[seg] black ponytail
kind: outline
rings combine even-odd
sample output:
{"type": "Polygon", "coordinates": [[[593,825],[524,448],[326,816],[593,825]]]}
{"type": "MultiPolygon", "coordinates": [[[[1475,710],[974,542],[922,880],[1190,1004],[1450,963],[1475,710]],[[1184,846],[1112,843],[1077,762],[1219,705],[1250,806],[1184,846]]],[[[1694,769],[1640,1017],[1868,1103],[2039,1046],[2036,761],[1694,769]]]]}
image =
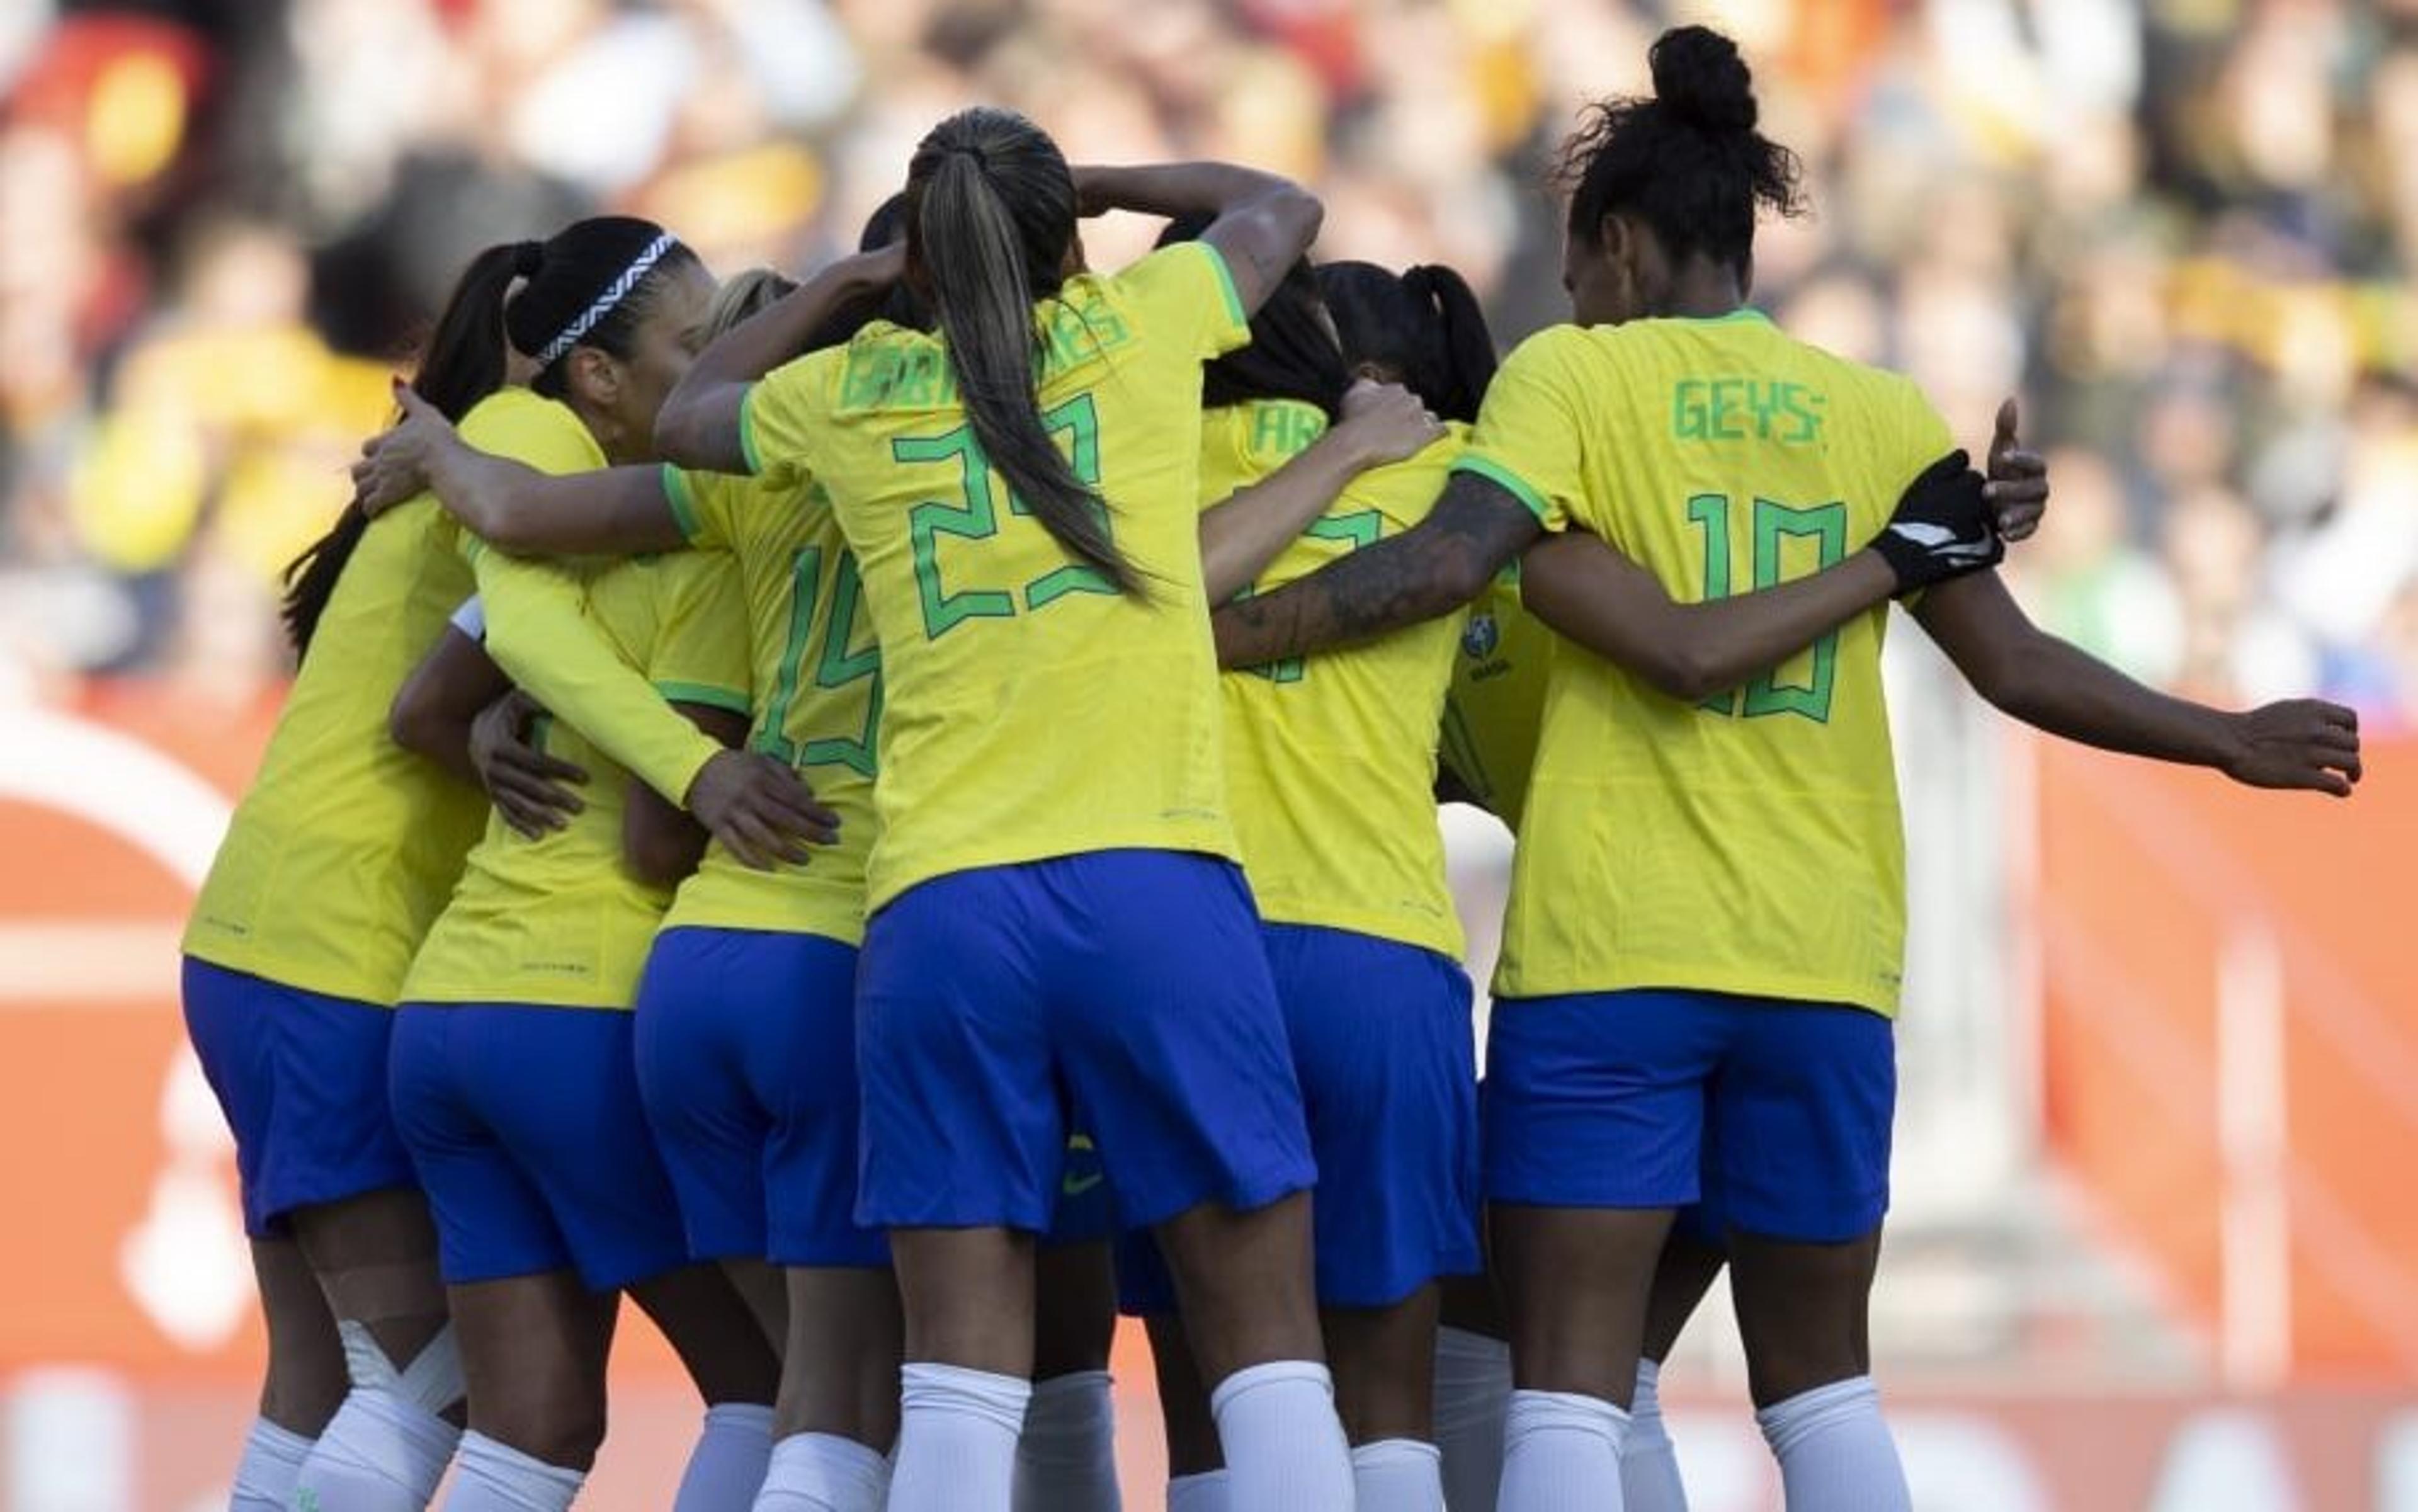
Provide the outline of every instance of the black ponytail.
{"type": "MultiPolygon", "coordinates": [[[[1250,344],[1203,364],[1203,407],[1212,409],[1253,401],[1293,400],[1318,407],[1331,423],[1339,418],[1342,396],[1351,380],[1343,354],[1322,316],[1321,284],[1308,258],[1297,260],[1250,319],[1250,344]]],[[[1155,241],[1158,248],[1197,239],[1213,221],[1207,214],[1195,214],[1171,220],[1155,241]]]]}
{"type": "Polygon", "coordinates": [[[1761,207],[1792,217],[1802,212],[1801,164],[1795,153],[1762,135],[1751,72],[1731,38],[1700,25],[1666,30],[1648,52],[1654,98],[1614,100],[1592,106],[1583,126],[1564,145],[1557,175],[1570,190],[1569,230],[1590,245],[1598,244],[1604,217],[1617,212],[1634,215],[1649,225],[1675,260],[1700,252],[1721,265],[1743,271],[1751,265],[1754,221],[1761,207]]]}
{"type": "MultiPolygon", "coordinates": [[[[563,359],[576,346],[590,345],[627,358],[636,328],[660,296],[665,282],[696,265],[695,253],[651,222],[626,217],[599,217],[574,222],[544,242],[526,241],[491,247],[472,259],[450,296],[410,387],[455,424],[482,400],[505,385],[508,340],[522,354],[539,358],[559,347],[531,383],[538,392],[559,398],[566,382],[563,359]]],[[[281,615],[298,659],[307,654],[322,615],[369,523],[360,510],[348,503],[329,531],[286,567],[281,615]]]]}
{"type": "MultiPolygon", "coordinates": [[[[543,258],[541,243],[528,241],[492,247],[478,254],[460,276],[430,337],[427,349],[410,388],[456,424],[472,406],[503,385],[507,359],[502,339],[506,296],[514,278],[532,276],[543,258]]],[[[320,619],[344,568],[369,525],[359,505],[348,503],[329,531],[284,569],[281,617],[298,661],[307,654],[320,619]]]]}
{"type": "Polygon", "coordinates": [[[910,162],[907,216],[909,267],[921,270],[971,426],[988,461],[1006,480],[1015,496],[1070,555],[1095,570],[1122,593],[1139,594],[1140,578],[1110,538],[1105,501],[1076,476],[1040,419],[1038,390],[1042,348],[1033,309],[1035,301],[1057,292],[1075,233],[1077,202],[1071,173],[1055,143],[1023,116],[1002,110],[979,106],[948,117],[926,136],[910,162]]]}
{"type": "Polygon", "coordinates": [[[1417,266],[1399,277],[1384,267],[1362,262],[1332,262],[1320,267],[1320,286],[1350,365],[1371,368],[1408,388],[1442,419],[1472,423],[1498,363],[1492,341],[1476,295],[1455,270],[1439,265],[1417,266]]]}

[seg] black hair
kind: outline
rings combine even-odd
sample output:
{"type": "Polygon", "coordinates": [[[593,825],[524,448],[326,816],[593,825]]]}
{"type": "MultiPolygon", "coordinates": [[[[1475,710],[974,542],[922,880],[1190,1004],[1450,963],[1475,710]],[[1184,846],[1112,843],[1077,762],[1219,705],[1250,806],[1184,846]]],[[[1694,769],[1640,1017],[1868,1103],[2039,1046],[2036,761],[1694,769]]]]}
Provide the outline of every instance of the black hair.
{"type": "Polygon", "coordinates": [[[1069,554],[1094,570],[1122,593],[1140,593],[1140,578],[1110,536],[1105,499],[1078,477],[1041,420],[1037,385],[1044,354],[1034,304],[1060,292],[1067,252],[1075,241],[1078,201],[1072,174],[1057,144],[1020,114],[977,106],[946,117],[924,138],[911,160],[905,204],[909,267],[920,273],[972,428],[989,463],[1005,478],[1016,497],[1069,554]]]}
{"type": "MultiPolygon", "coordinates": [[[[1341,349],[1319,315],[1322,302],[1320,283],[1308,258],[1297,260],[1249,321],[1250,344],[1203,363],[1203,408],[1216,408],[1253,401],[1279,399],[1299,401],[1318,407],[1331,422],[1339,418],[1342,396],[1352,380],[1341,349]]],[[[1162,231],[1155,243],[1159,248],[1200,238],[1214,218],[1198,213],[1174,219],[1162,231]]]]}
{"type": "MultiPolygon", "coordinates": [[[[808,341],[808,351],[846,344],[866,326],[879,319],[906,328],[929,331],[933,324],[931,316],[903,279],[880,294],[863,298],[833,313],[808,341]]],[[[861,232],[856,251],[865,253],[899,241],[906,236],[904,191],[894,192],[870,215],[861,232]]]]}
{"type": "Polygon", "coordinates": [[[1318,270],[1320,287],[1349,364],[1375,366],[1412,390],[1435,414],[1444,420],[1473,423],[1498,362],[1478,299],[1457,271],[1439,265],[1416,266],[1400,275],[1367,262],[1340,261],[1323,264],[1318,270]]]}
{"type": "Polygon", "coordinates": [[[1562,148],[1557,176],[1570,191],[1568,229],[1590,246],[1599,243],[1602,221],[1614,212],[1634,215],[1650,227],[1675,261],[1697,252],[1741,273],[1751,266],[1755,218],[1763,206],[1792,217],[1802,212],[1801,164],[1795,152],[1768,139],[1757,129],[1759,111],[1749,69],[1731,38],[1703,26],[1683,26],[1664,32],[1648,52],[1654,97],[1599,102],[1562,148]]]}
{"type": "MultiPolygon", "coordinates": [[[[537,392],[559,398],[565,390],[564,359],[578,346],[594,346],[619,357],[629,357],[635,332],[668,281],[698,263],[693,251],[665,234],[654,222],[625,217],[602,217],[574,221],[548,240],[494,245],[475,256],[458,280],[435,327],[411,388],[450,420],[458,423],[473,405],[503,386],[507,370],[506,340],[526,357],[543,357],[552,346],[564,345],[531,381],[537,392]],[[654,259],[642,270],[635,264],[650,251],[654,259]],[[583,326],[567,346],[575,321],[583,326]]],[[[348,504],[329,532],[287,565],[281,615],[298,659],[306,654],[323,611],[369,521],[359,508],[348,504]]]]}

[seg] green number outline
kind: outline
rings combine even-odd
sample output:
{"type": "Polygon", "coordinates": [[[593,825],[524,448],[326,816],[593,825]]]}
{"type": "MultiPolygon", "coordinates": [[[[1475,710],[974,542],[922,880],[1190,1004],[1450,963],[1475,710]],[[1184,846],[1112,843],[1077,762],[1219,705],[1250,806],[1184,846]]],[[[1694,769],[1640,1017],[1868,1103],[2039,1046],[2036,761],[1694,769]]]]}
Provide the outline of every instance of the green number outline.
{"type": "MultiPolygon", "coordinates": [[[[1311,522],[1302,533],[1305,538],[1344,542],[1346,554],[1376,542],[1382,535],[1384,520],[1382,512],[1372,509],[1348,513],[1324,516],[1311,522]]],[[[1267,664],[1241,669],[1280,685],[1297,684],[1306,679],[1306,659],[1293,655],[1267,664]]],[[[1235,596],[1238,600],[1251,595],[1248,588],[1235,596]]]]}
{"type": "MultiPolygon", "coordinates": [[[[976,542],[993,538],[999,530],[998,494],[988,458],[969,423],[936,436],[893,438],[892,454],[901,464],[957,461],[962,504],[929,499],[910,509],[911,551],[927,639],[936,639],[967,619],[1012,617],[1017,611],[1015,594],[996,588],[944,589],[940,568],[940,537],[945,535],[976,542]]],[[[1091,393],[1083,391],[1043,413],[1040,420],[1050,435],[1067,436],[1069,469],[1080,482],[1096,489],[1103,470],[1096,405],[1091,393]]],[[[1024,609],[1033,613],[1075,593],[1114,595],[1118,590],[1095,568],[1071,562],[1040,574],[1022,588],[1024,609]]],[[[1009,491],[1009,512],[1030,518],[1031,508],[1009,491]]],[[[1104,505],[1095,499],[1092,507],[1105,532],[1111,525],[1104,505]]]]}
{"type": "Polygon", "coordinates": [[[871,676],[866,717],[859,737],[819,737],[800,747],[787,737],[787,722],[797,696],[821,589],[823,553],[819,545],[798,547],[792,557],[789,625],[773,693],[754,743],[757,749],[793,766],[840,765],[869,778],[877,775],[876,739],[884,698],[879,642],[852,652],[849,649],[862,601],[861,577],[853,554],[843,548],[837,559],[832,603],[813,685],[827,692],[871,676]]]}
{"type": "MultiPolygon", "coordinates": [[[[1776,587],[1781,581],[1783,538],[1813,538],[1817,543],[1817,571],[1836,565],[1846,554],[1846,510],[1843,501],[1797,508],[1757,496],[1752,518],[1754,588],[1776,587]]],[[[1813,668],[1807,684],[1780,684],[1775,667],[1745,685],[1741,712],[1737,690],[1705,699],[1699,707],[1727,717],[1756,718],[1790,712],[1827,725],[1833,700],[1840,632],[1835,628],[1812,643],[1813,668]]],[[[1731,595],[1733,579],[1729,526],[1731,499],[1722,494],[1698,494],[1687,500],[1688,519],[1705,531],[1705,603],[1731,595]]]]}

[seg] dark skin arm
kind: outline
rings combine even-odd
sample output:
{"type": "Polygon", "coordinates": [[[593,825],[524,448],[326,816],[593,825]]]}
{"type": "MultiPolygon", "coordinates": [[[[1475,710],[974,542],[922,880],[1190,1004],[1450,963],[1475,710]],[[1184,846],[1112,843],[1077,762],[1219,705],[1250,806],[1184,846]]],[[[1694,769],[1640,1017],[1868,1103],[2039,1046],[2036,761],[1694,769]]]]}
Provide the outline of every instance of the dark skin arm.
{"type": "Polygon", "coordinates": [[[656,451],[663,459],[686,467],[732,473],[751,471],[742,440],[742,410],[748,388],[769,372],[801,354],[832,314],[856,301],[884,292],[900,278],[905,267],[904,244],[895,244],[840,259],[818,272],[796,290],[714,340],[701,354],[660,408],[655,426],[656,451]]]}
{"type": "Polygon", "coordinates": [[[1273,592],[1222,605],[1212,616],[1222,667],[1253,666],[1370,638],[1448,613],[1476,598],[1503,566],[1544,534],[1536,517],[1498,485],[1471,474],[1455,473],[1432,511],[1413,528],[1356,551],[1273,592]]]}
{"type": "Polygon", "coordinates": [[[538,708],[516,691],[476,639],[451,625],[400,690],[390,711],[390,732],[397,744],[436,762],[458,779],[485,791],[509,827],[529,839],[561,827],[585,805],[570,786],[587,781],[584,770],[548,755],[525,740],[521,731],[538,708]]]}
{"type": "Polygon", "coordinates": [[[1305,188],[1278,175],[1229,163],[1200,161],[1142,166],[1078,166],[1073,169],[1080,214],[1093,217],[1116,208],[1170,219],[1197,214],[1215,217],[1200,239],[1215,247],[1224,259],[1245,313],[1256,313],[1315,240],[1324,217],[1324,205],[1305,188]]]}
{"type": "Polygon", "coordinates": [[[513,691],[510,680],[487,655],[480,642],[450,624],[434,649],[400,688],[390,710],[389,733],[396,744],[432,761],[467,786],[485,786],[471,755],[471,727],[486,708],[513,691]]]}
{"type": "MultiPolygon", "coordinates": [[[[666,801],[641,781],[629,780],[621,841],[626,866],[636,878],[660,887],[674,887],[696,869],[709,841],[708,832],[685,812],[666,801]]],[[[731,710],[677,701],[672,706],[708,735],[733,750],[743,745],[748,730],[746,719],[731,710]]]]}
{"type": "Polygon", "coordinates": [[[2168,762],[2213,768],[2249,787],[2312,790],[2348,798],[2362,773],[2356,715],[2348,709],[2319,700],[2285,700],[2241,713],[2221,710],[2151,690],[2032,624],[1995,573],[1982,573],[1939,585],[1925,595],[1913,615],[1977,692],[2001,711],[2053,735],[2099,748],[2168,762]]]}
{"type": "Polygon", "coordinates": [[[1834,627],[1890,599],[1899,589],[1896,574],[1875,551],[1862,549],[1829,570],[1743,595],[1703,603],[1676,603],[1652,573],[1598,538],[1575,530],[1538,542],[1521,560],[1523,603],[1563,636],[1633,671],[1666,696],[1691,703],[1728,690],[1784,662],[1834,627]]]}

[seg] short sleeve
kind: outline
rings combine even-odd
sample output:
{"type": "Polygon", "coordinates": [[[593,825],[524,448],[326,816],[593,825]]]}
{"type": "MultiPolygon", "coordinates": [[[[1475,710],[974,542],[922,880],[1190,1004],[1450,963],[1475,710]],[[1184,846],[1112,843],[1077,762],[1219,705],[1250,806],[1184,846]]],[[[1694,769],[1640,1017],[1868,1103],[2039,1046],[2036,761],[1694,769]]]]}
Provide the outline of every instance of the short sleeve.
{"type": "Polygon", "coordinates": [[[750,712],[749,643],[743,594],[732,556],[722,551],[696,551],[667,556],[658,561],[656,633],[648,658],[648,679],[666,700],[725,710],[744,716],[750,712]]]}
{"type": "Polygon", "coordinates": [[[1549,532],[1568,529],[1584,498],[1584,405],[1579,371],[1571,361],[1569,343],[1585,338],[1575,327],[1548,328],[1522,344],[1504,363],[1489,388],[1468,447],[1453,465],[1453,470],[1482,477],[1514,495],[1549,532]]]}
{"type": "Polygon", "coordinates": [[[742,403],[740,420],[742,450],[750,474],[777,487],[799,482],[808,466],[807,454],[822,416],[831,359],[845,357],[846,348],[806,354],[773,370],[748,389],[742,403]]]}
{"type": "Polygon", "coordinates": [[[450,618],[449,624],[466,636],[475,641],[483,641],[486,634],[486,619],[483,603],[480,597],[473,595],[460,605],[450,618]]]}
{"type": "Polygon", "coordinates": [[[590,433],[566,405],[523,390],[506,389],[475,405],[460,423],[459,434],[467,444],[482,451],[516,460],[542,472],[558,475],[580,472],[604,466],[605,459],[590,433]]]}
{"type": "MultiPolygon", "coordinates": [[[[1901,455],[1893,460],[1890,470],[1901,491],[1930,466],[1957,448],[1952,430],[1912,380],[1898,374],[1889,375],[1896,388],[1903,439],[1901,455]]],[[[1894,497],[1887,502],[1893,507],[1894,497]]]]}
{"type": "Polygon", "coordinates": [[[666,464],[663,468],[663,484],[666,501],[685,542],[696,550],[735,549],[739,536],[737,514],[743,496],[755,487],[749,481],[732,475],[691,470],[666,464]]]}
{"type": "Polygon", "coordinates": [[[1225,258],[1216,247],[1203,241],[1177,243],[1153,252],[1116,275],[1112,283],[1152,334],[1188,348],[1197,359],[1208,359],[1249,344],[1249,323],[1225,258]]]}

